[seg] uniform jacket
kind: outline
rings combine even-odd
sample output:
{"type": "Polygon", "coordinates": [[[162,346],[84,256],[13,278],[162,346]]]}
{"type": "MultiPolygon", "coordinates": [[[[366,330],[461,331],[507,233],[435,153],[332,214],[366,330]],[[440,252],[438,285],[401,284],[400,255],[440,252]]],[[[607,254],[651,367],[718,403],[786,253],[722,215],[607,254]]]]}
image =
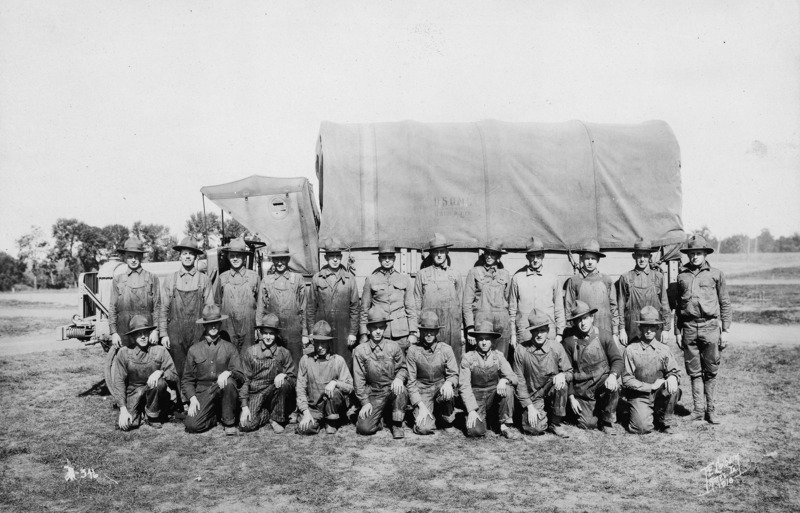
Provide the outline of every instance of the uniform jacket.
{"type": "Polygon", "coordinates": [[[696,270],[688,265],[682,266],[677,279],[679,296],[676,311],[678,328],[682,329],[684,323],[692,321],[700,321],[712,319],[721,319],[723,331],[729,329],[732,320],[731,305],[728,293],[724,274],[719,270],[710,266],[707,261],[696,270]]]}

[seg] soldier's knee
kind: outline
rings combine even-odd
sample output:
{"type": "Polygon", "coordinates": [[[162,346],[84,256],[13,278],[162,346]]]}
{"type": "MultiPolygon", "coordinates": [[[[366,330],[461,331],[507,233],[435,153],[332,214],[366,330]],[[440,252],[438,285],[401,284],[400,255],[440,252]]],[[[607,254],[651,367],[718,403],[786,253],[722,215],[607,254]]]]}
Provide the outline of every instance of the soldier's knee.
{"type": "Polygon", "coordinates": [[[535,436],[543,435],[545,433],[545,429],[543,429],[537,426],[523,426],[523,431],[527,434],[535,436]]]}
{"type": "Polygon", "coordinates": [[[168,386],[167,381],[163,378],[159,378],[157,382],[156,389],[159,392],[164,392],[167,390],[168,386]]]}
{"type": "Polygon", "coordinates": [[[206,430],[205,426],[201,425],[198,421],[199,419],[197,415],[193,417],[187,416],[184,422],[185,428],[186,433],[200,433],[206,430]]]}
{"type": "Polygon", "coordinates": [[[434,432],[434,428],[433,423],[423,423],[421,424],[416,424],[413,429],[416,434],[421,435],[432,435],[434,432]]]}
{"type": "Polygon", "coordinates": [[[710,380],[716,378],[718,371],[717,369],[704,369],[702,373],[702,376],[705,381],[710,380]]]}
{"type": "Polygon", "coordinates": [[[368,418],[364,419],[359,418],[356,424],[356,430],[359,435],[371,435],[375,434],[378,430],[378,424],[372,421],[368,418]]]}
{"type": "Polygon", "coordinates": [[[476,422],[475,426],[471,428],[467,428],[466,433],[466,437],[481,437],[485,436],[487,431],[486,426],[483,422],[476,422]]]}
{"type": "Polygon", "coordinates": [[[578,415],[577,426],[582,429],[588,429],[586,430],[596,429],[598,425],[598,418],[593,416],[588,416],[578,415]]]}
{"type": "Polygon", "coordinates": [[[649,421],[636,412],[632,410],[630,414],[630,417],[628,425],[628,431],[632,433],[641,435],[650,433],[653,429],[652,421],[649,421]]]}

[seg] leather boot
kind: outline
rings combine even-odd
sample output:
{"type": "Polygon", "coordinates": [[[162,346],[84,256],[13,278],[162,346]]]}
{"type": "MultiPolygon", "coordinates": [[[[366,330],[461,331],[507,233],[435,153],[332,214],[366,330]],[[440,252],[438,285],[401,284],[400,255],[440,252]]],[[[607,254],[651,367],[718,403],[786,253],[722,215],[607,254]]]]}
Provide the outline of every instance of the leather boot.
{"type": "Polygon", "coordinates": [[[720,423],[715,414],[714,398],[716,385],[716,378],[712,378],[704,381],[706,405],[705,419],[711,424],[718,424],[720,423]]]}
{"type": "Polygon", "coordinates": [[[693,410],[690,417],[690,420],[695,421],[703,421],[704,419],[703,397],[704,391],[704,383],[701,377],[695,377],[691,379],[693,405],[693,410]]]}

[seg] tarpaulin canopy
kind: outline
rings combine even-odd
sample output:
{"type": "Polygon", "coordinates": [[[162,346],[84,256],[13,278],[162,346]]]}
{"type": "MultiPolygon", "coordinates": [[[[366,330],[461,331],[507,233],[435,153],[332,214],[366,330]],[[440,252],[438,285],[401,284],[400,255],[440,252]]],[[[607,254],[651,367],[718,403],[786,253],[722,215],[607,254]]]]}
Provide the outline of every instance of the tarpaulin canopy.
{"type": "Polygon", "coordinates": [[[322,123],[317,147],[317,167],[322,215],[320,238],[334,237],[355,248],[375,248],[381,240],[392,240],[401,247],[423,248],[434,232],[442,233],[458,248],[477,248],[489,238],[500,238],[508,249],[522,249],[533,234],[542,238],[547,249],[560,250],[578,247],[585,239],[596,238],[605,249],[631,249],[638,238],[646,238],[659,245],[683,242],[679,146],[670,127],[660,120],[634,125],[607,125],[572,121],[556,124],[503,122],[488,120],[474,123],[431,124],[408,121],[391,123],[359,124],[322,123]]]}
{"type": "Polygon", "coordinates": [[[222,209],[228,212],[252,233],[257,235],[270,247],[276,243],[287,243],[291,252],[290,267],[306,276],[312,274],[319,269],[319,256],[317,232],[319,224],[319,215],[311,186],[307,178],[276,178],[255,175],[241,180],[219,185],[202,187],[200,192],[222,209]]]}

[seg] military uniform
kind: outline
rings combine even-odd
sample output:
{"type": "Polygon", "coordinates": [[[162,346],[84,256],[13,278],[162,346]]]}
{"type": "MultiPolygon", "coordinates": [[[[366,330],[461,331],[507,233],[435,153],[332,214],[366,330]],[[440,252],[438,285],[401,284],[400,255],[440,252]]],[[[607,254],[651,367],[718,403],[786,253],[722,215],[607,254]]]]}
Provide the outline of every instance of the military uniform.
{"type": "Polygon", "coordinates": [[[312,277],[306,309],[306,326],[312,326],[320,320],[326,321],[332,329],[333,343],[332,348],[334,353],[342,357],[347,365],[348,369],[352,369],[352,350],[347,343],[350,335],[356,336],[359,330],[360,316],[360,301],[355,276],[342,266],[334,272],[326,265],[312,277]]]}
{"type": "Polygon", "coordinates": [[[514,405],[514,394],[512,388],[518,384],[518,377],[504,356],[498,351],[492,349],[485,354],[475,351],[465,353],[460,366],[459,383],[460,394],[467,412],[476,411],[480,417],[473,428],[467,428],[467,437],[484,436],[491,423],[488,415],[496,410],[499,422],[503,424],[512,424],[514,405]],[[497,384],[502,377],[508,381],[508,388],[505,398],[497,395],[497,384]]]}
{"type": "Polygon", "coordinates": [[[511,287],[511,278],[508,271],[500,268],[496,265],[491,266],[479,265],[469,270],[464,287],[463,302],[463,313],[465,325],[469,328],[473,327],[479,314],[483,320],[491,321],[493,325],[493,330],[501,335],[496,342],[495,349],[501,352],[504,356],[508,358],[511,328],[509,312],[509,299],[511,287]]]}
{"type": "Polygon", "coordinates": [[[413,291],[413,283],[408,275],[400,273],[393,268],[387,271],[382,268],[377,268],[371,275],[366,278],[361,299],[361,334],[367,334],[367,314],[370,308],[377,306],[387,312],[389,317],[389,323],[384,334],[384,339],[392,339],[404,352],[408,350],[409,345],[408,336],[417,333],[417,322],[413,291]]]}

